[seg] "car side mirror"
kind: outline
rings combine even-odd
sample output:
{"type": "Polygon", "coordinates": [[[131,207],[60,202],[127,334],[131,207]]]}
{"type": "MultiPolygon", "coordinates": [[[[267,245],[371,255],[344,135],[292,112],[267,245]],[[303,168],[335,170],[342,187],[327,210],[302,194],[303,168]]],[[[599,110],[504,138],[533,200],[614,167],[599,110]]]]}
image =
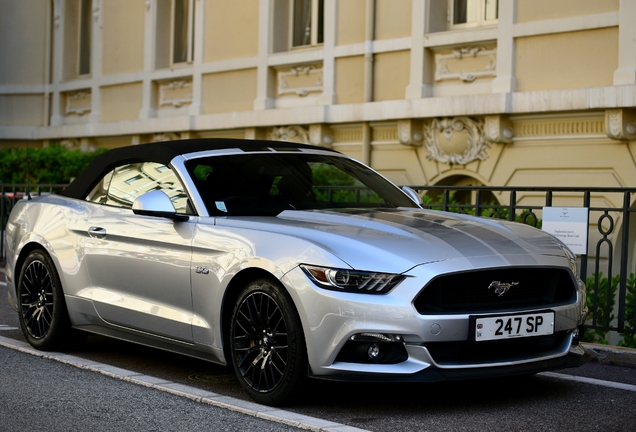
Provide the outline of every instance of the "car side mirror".
{"type": "Polygon", "coordinates": [[[177,213],[172,202],[166,193],[160,190],[155,190],[139,196],[133,203],[132,208],[134,214],[141,215],[168,218],[177,221],[185,221],[189,219],[188,215],[177,213]]]}
{"type": "Polygon", "coordinates": [[[402,191],[413,201],[417,204],[421,206],[423,203],[423,201],[420,195],[414,190],[408,186],[402,186],[402,191]]]}

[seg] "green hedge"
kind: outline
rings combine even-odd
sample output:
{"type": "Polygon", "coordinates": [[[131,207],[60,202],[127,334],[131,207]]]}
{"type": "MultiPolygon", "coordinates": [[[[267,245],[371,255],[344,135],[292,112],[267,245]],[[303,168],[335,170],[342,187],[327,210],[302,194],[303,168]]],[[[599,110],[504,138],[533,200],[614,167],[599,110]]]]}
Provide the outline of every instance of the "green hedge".
{"type": "Polygon", "coordinates": [[[5,184],[68,184],[72,178],[77,177],[87,166],[93,157],[106,151],[104,149],[89,153],[78,150],[69,150],[57,144],[38,149],[28,148],[8,148],[0,149],[0,181],[5,184]]]}
{"type": "MultiPolygon", "coordinates": [[[[496,201],[489,201],[482,204],[485,207],[495,206],[498,208],[482,208],[479,216],[484,217],[490,217],[496,219],[509,220],[509,208],[501,206],[496,201]]],[[[465,205],[472,205],[474,204],[462,203],[455,199],[454,193],[450,191],[446,211],[454,213],[459,213],[476,216],[476,208],[462,207],[465,205]]],[[[536,214],[531,213],[527,210],[523,210],[521,214],[515,214],[515,221],[521,223],[536,227],[541,229],[542,224],[542,220],[537,218],[536,214]]],[[[423,204],[425,208],[435,210],[444,210],[443,201],[443,194],[439,194],[436,198],[426,195],[422,195],[423,204]]]]}
{"type": "MultiPolygon", "coordinates": [[[[596,324],[599,326],[609,326],[615,323],[614,309],[619,286],[621,279],[619,275],[613,276],[610,281],[601,271],[598,275],[598,288],[596,288],[596,283],[597,275],[595,274],[586,279],[586,283],[588,314],[588,319],[587,324],[592,324],[594,313],[596,311],[596,324]],[[594,304],[595,294],[598,295],[596,310],[594,304]],[[609,306],[609,316],[606,314],[609,306]]],[[[636,327],[634,321],[634,313],[636,290],[636,276],[632,272],[626,281],[625,332],[618,335],[622,337],[617,346],[636,348],[636,327]]],[[[583,341],[604,344],[608,344],[608,332],[600,329],[587,329],[584,335],[583,341]]]]}

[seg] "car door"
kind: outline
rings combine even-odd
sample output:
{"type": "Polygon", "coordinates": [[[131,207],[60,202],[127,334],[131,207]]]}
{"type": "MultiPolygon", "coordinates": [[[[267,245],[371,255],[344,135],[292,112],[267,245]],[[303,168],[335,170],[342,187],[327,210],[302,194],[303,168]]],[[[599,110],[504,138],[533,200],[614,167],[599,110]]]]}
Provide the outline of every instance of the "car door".
{"type": "Polygon", "coordinates": [[[177,222],[167,218],[133,214],[131,207],[136,197],[153,190],[163,190],[172,200],[178,213],[187,213],[187,196],[177,176],[166,166],[152,163],[122,165],[110,173],[89,195],[88,200],[96,203],[92,213],[85,222],[86,235],[83,239],[84,263],[87,267],[92,287],[92,298],[95,309],[101,318],[111,324],[187,342],[192,342],[192,300],[190,280],[191,246],[196,220],[190,220],[177,222]]]}

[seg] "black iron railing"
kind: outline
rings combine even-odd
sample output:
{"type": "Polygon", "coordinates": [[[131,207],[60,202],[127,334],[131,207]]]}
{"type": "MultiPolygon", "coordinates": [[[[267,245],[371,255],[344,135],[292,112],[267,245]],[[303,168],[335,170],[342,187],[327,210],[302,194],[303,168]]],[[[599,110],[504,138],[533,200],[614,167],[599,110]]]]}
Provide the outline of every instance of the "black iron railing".
{"type": "MultiPolygon", "coordinates": [[[[521,222],[540,227],[543,207],[583,207],[588,209],[590,230],[586,254],[580,255],[579,276],[588,286],[590,315],[586,327],[592,330],[634,334],[636,318],[634,308],[633,278],[629,276],[636,272],[636,208],[631,206],[636,197],[636,188],[523,187],[433,186],[410,186],[426,199],[423,207],[448,211],[460,212],[521,222]]],[[[49,194],[63,189],[67,185],[51,184],[35,185],[0,185],[0,258],[5,255],[4,231],[7,218],[15,202],[26,197],[27,187],[31,196],[49,194]]]]}

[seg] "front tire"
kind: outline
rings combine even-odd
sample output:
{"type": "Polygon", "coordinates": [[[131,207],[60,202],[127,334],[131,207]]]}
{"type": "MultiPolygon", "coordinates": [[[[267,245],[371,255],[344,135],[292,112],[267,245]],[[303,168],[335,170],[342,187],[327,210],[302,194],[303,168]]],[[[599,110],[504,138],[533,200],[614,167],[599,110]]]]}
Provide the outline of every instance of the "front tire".
{"type": "Polygon", "coordinates": [[[307,359],[305,343],[301,323],[291,299],[280,284],[270,279],[260,279],[249,284],[240,295],[232,315],[230,328],[231,358],[234,369],[242,386],[256,402],[274,406],[286,403],[294,396],[301,386],[307,375],[307,359]]]}
{"type": "Polygon", "coordinates": [[[34,348],[47,351],[61,349],[69,346],[74,337],[64,298],[64,295],[59,277],[55,267],[49,256],[41,250],[34,250],[27,257],[21,269],[18,282],[17,291],[19,306],[19,318],[21,329],[27,340],[34,348]]]}

